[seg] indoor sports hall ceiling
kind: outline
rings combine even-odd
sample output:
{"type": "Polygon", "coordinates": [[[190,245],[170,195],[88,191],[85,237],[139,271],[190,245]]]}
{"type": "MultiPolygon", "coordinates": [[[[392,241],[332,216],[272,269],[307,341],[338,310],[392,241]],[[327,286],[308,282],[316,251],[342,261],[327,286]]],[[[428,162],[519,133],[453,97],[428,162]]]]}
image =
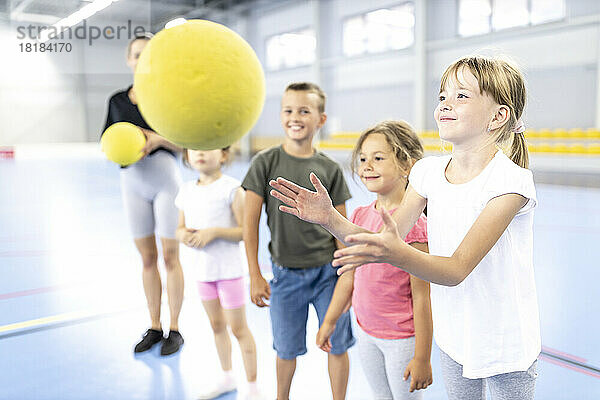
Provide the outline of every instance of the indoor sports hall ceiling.
{"type": "MultiPolygon", "coordinates": [[[[203,18],[213,14],[230,12],[241,13],[255,7],[286,3],[286,1],[268,0],[113,0],[113,4],[102,11],[112,19],[124,21],[147,12],[153,27],[163,24],[171,18],[183,16],[190,18],[203,18]]],[[[52,24],[70,15],[85,6],[95,1],[93,0],[0,0],[0,19],[18,21],[24,21],[45,24],[52,24]]],[[[95,0],[99,2],[110,2],[110,0],[95,0]]]]}

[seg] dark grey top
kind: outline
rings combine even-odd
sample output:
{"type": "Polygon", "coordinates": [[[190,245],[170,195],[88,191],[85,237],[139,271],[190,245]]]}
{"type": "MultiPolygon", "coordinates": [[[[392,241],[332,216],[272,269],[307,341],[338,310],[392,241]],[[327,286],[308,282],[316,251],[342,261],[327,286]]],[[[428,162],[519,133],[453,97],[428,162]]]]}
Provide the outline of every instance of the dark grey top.
{"type": "Polygon", "coordinates": [[[267,223],[271,233],[271,240],[268,247],[274,263],[291,268],[307,268],[320,266],[331,262],[336,248],[334,237],[321,226],[303,221],[292,215],[279,211],[277,207],[283,203],[269,194],[271,188],[268,183],[272,179],[282,177],[304,187],[314,190],[309,178],[310,172],[314,172],[319,178],[331,196],[334,206],[344,204],[351,196],[343,176],[340,166],[333,160],[324,154],[317,151],[310,158],[300,158],[289,155],[284,151],[282,145],[259,152],[252,160],[250,168],[241,184],[243,188],[256,193],[262,197],[265,204],[267,219],[267,223]]]}

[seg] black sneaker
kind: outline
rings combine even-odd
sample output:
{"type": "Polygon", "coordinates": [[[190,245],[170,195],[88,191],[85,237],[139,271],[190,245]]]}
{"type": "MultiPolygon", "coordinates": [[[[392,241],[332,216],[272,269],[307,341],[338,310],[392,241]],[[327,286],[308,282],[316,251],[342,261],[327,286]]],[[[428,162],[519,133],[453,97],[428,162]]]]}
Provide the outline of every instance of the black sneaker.
{"type": "Polygon", "coordinates": [[[151,349],[156,343],[160,342],[163,338],[163,332],[159,330],[152,329],[148,329],[145,333],[142,340],[135,346],[134,351],[136,353],[144,352],[151,349]]]}
{"type": "Polygon", "coordinates": [[[172,354],[177,352],[183,344],[184,340],[181,334],[177,331],[169,331],[169,335],[165,338],[163,340],[161,348],[161,355],[164,356],[172,354]]]}

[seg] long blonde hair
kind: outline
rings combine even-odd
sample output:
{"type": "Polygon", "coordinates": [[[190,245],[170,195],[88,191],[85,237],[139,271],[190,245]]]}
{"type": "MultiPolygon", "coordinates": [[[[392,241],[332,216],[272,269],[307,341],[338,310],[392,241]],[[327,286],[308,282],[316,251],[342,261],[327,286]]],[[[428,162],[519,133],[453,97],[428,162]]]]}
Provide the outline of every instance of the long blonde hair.
{"type": "Polygon", "coordinates": [[[519,123],[523,113],[526,101],[526,91],[525,80],[519,69],[506,59],[477,56],[469,56],[460,59],[449,66],[444,73],[441,80],[440,91],[441,93],[450,79],[458,80],[458,72],[466,67],[473,74],[478,81],[480,92],[489,94],[497,104],[507,106],[510,111],[509,121],[492,133],[491,140],[501,147],[510,148],[510,159],[518,165],[524,168],[528,168],[529,158],[526,141],[523,132],[518,132],[519,123]]]}

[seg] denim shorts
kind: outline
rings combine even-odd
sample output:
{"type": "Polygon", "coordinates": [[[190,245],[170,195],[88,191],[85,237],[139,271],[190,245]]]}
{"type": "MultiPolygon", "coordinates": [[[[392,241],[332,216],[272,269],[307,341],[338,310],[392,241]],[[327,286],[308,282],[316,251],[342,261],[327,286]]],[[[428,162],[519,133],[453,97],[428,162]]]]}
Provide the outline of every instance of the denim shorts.
{"type": "MultiPolygon", "coordinates": [[[[270,283],[271,288],[270,309],[271,322],[273,335],[273,347],[276,351],[279,358],[290,360],[294,359],[298,356],[306,353],[306,329],[309,303],[313,305],[316,311],[320,326],[323,321],[332,297],[338,277],[336,271],[330,263],[317,267],[301,269],[285,267],[272,263],[273,277],[270,283]]],[[[355,342],[352,332],[350,316],[347,311],[339,319],[331,339],[332,346],[331,354],[344,354],[355,342]]]]}

